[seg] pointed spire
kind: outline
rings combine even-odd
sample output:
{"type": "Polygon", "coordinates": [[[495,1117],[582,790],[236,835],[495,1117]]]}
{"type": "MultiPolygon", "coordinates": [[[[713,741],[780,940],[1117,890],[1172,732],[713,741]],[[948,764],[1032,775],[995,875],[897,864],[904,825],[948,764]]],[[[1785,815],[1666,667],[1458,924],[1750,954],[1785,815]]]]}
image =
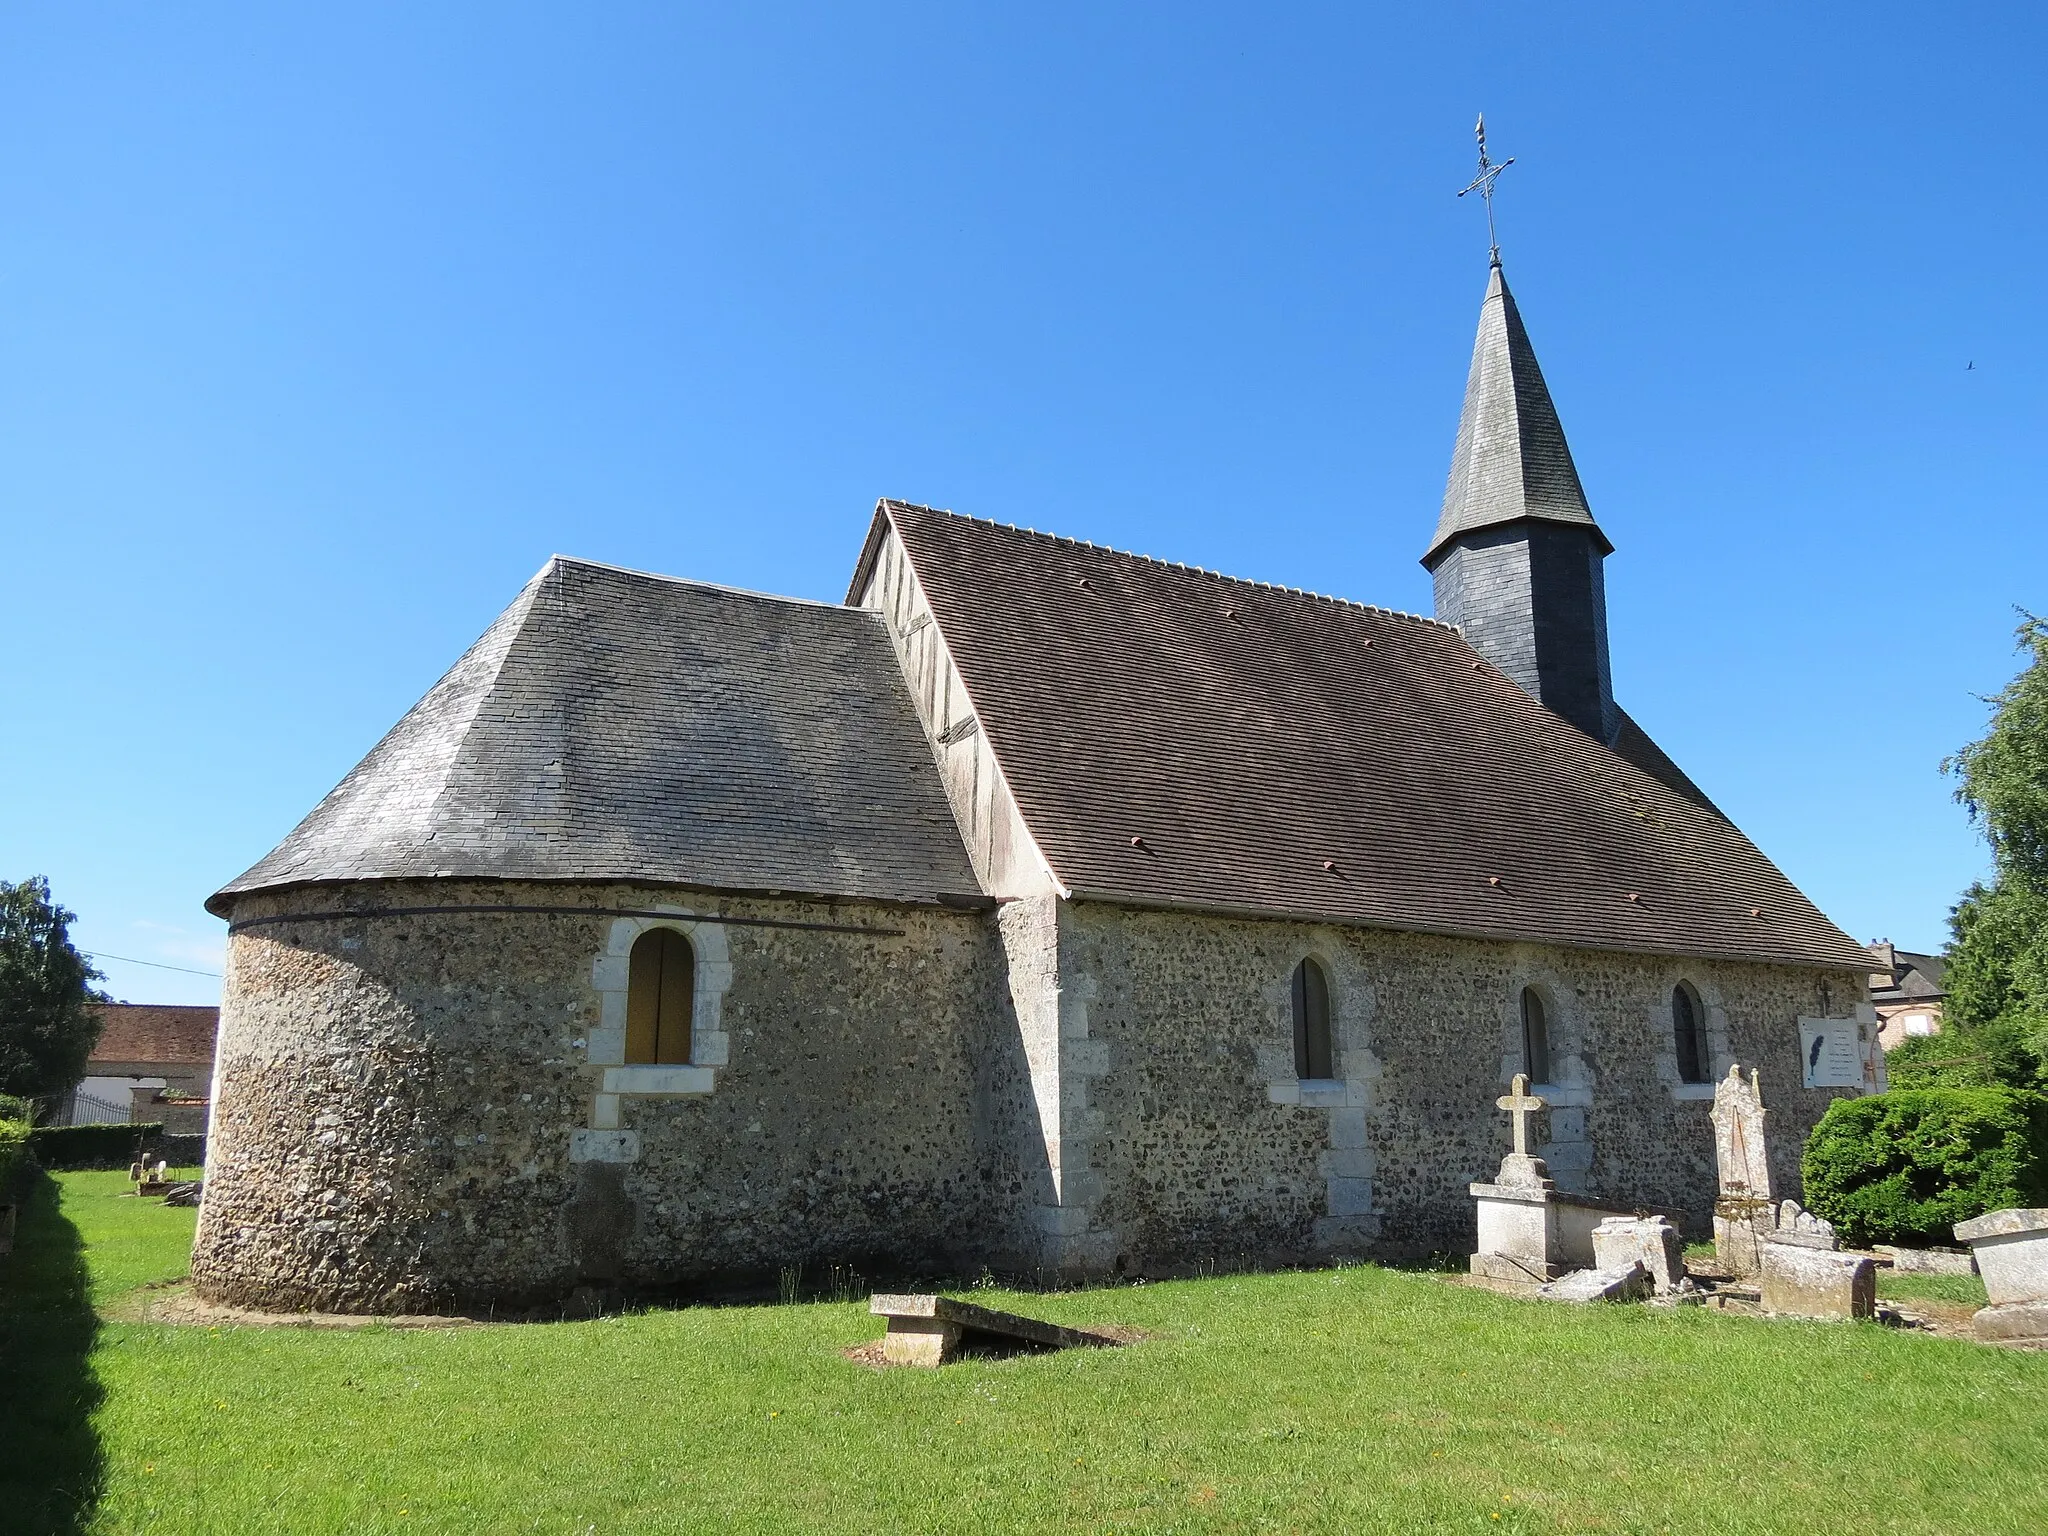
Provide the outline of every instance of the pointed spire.
{"type": "Polygon", "coordinates": [[[1436,535],[1422,563],[1433,570],[1452,541],[1464,534],[1532,519],[1590,528],[1603,556],[1613,548],[1591,514],[1562,428],[1496,252],[1480,319],[1448,483],[1436,535]]]}

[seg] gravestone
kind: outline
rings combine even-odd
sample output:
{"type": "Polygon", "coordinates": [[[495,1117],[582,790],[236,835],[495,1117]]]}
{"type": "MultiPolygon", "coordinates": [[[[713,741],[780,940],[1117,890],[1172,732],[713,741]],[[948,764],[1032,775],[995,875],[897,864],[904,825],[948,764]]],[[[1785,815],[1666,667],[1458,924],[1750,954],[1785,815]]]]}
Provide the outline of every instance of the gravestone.
{"type": "Polygon", "coordinates": [[[1785,1199],[1779,1207],[1776,1229],[1767,1235],[1767,1240],[1832,1251],[1840,1248],[1838,1237],[1831,1224],[1807,1211],[1795,1200],[1785,1199]]]}
{"type": "Polygon", "coordinates": [[[1715,1131],[1718,1185],[1714,1224],[1717,1258],[1728,1273],[1738,1276],[1757,1274],[1761,1266],[1764,1239],[1776,1229],[1766,1142],[1766,1112],[1761,1101],[1759,1074],[1753,1069],[1746,1079],[1738,1063],[1717,1086],[1711,1116],[1715,1131]]]}
{"type": "Polygon", "coordinates": [[[1875,1265],[1869,1257],[1786,1242],[1768,1241],[1762,1245],[1761,1272],[1761,1301],[1765,1310],[1789,1316],[1831,1320],[1867,1319],[1875,1315],[1875,1265]]]}
{"type": "Polygon", "coordinates": [[[1631,1263],[1640,1264],[1651,1278],[1656,1295],[1670,1295],[1681,1289],[1686,1282],[1680,1233],[1670,1221],[1662,1217],[1613,1216],[1601,1221],[1592,1231],[1596,1268],[1605,1271],[1625,1269],[1631,1263]]]}

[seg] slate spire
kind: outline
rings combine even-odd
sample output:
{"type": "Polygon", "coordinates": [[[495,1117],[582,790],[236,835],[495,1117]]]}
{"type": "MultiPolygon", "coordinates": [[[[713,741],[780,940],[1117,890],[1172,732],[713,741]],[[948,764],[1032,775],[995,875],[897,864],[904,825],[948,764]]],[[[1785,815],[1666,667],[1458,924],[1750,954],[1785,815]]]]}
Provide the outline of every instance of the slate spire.
{"type": "Polygon", "coordinates": [[[1602,563],[1613,547],[1591,513],[1558,416],[1496,252],[1491,263],[1444,500],[1434,539],[1422,562],[1434,576],[1437,617],[1460,626],[1471,644],[1533,696],[1598,739],[1611,740],[1618,723],[1609,678],[1602,563]]]}
{"type": "Polygon", "coordinates": [[[1604,555],[1613,549],[1593,518],[1555,408],[1518,309],[1497,257],[1493,260],[1471,362],[1450,473],[1436,533],[1424,563],[1433,569],[1448,543],[1459,535],[1531,518],[1592,528],[1604,555]]]}

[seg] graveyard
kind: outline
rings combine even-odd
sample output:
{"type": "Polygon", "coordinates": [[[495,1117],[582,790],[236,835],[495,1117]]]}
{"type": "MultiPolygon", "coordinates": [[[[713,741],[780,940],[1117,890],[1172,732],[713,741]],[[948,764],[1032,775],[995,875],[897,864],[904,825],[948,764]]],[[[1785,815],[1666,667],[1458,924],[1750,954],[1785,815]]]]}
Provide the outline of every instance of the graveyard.
{"type": "MultiPolygon", "coordinates": [[[[1870,1322],[1768,1320],[1704,1306],[1563,1305],[1501,1293],[1459,1273],[1358,1266],[1047,1293],[965,1290],[972,1303],[1129,1341],[910,1370],[867,1364],[884,1321],[838,1276],[810,1276],[787,1304],[634,1311],[577,1322],[309,1328],[175,1322],[195,1212],[136,1197],[121,1171],[49,1177],[25,1207],[0,1312],[10,1370],[0,1386],[0,1502],[10,1531],[783,1531],[1414,1530],[1796,1532],[2037,1531],[2048,1513],[2048,1355],[1870,1322]]],[[[1968,1314],[1985,1296],[1975,1276],[1884,1274],[1878,1303],[1968,1314]]]]}

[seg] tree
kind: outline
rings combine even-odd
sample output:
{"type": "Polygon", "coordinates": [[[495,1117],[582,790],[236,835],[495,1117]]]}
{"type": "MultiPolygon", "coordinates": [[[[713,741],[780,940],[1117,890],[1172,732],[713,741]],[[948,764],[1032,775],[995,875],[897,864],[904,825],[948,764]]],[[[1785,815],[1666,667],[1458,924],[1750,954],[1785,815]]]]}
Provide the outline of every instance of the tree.
{"type": "Polygon", "coordinates": [[[53,903],[47,879],[37,876],[16,884],[0,881],[0,1093],[37,1098],[66,1092],[79,1083],[100,1031],[100,1020],[89,1004],[102,999],[92,986],[102,976],[69,941],[68,930],[76,915],[53,903]]]}
{"type": "Polygon", "coordinates": [[[2041,1087],[2048,1055],[2048,622],[2023,611],[2015,642],[2030,658],[2017,677],[1991,701],[1993,714],[1987,734],[1942,764],[1943,770],[1961,780],[1955,796],[1983,829],[1992,850],[1995,873],[1992,883],[1972,885],[1953,909],[1945,975],[1946,1018],[1956,1037],[1941,1053],[1925,1047],[1921,1054],[1954,1056],[1971,1079],[2041,1087]]]}

